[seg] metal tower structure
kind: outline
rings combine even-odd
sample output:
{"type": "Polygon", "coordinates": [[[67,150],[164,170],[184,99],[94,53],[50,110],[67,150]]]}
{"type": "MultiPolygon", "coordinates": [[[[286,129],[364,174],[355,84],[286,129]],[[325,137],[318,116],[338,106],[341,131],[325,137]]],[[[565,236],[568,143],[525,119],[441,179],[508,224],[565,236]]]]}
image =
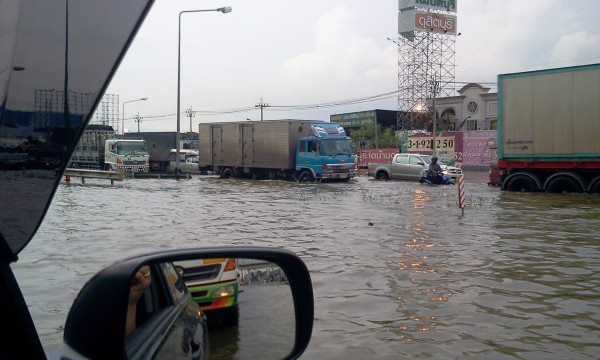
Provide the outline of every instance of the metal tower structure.
{"type": "Polygon", "coordinates": [[[97,124],[108,125],[112,126],[116,133],[119,133],[119,126],[120,122],[119,113],[119,96],[115,94],[104,94],[92,118],[91,123],[97,124]]]}
{"type": "Polygon", "coordinates": [[[435,97],[453,96],[455,92],[455,52],[456,18],[452,13],[456,13],[456,1],[442,1],[443,5],[439,6],[440,1],[414,0],[399,0],[399,38],[397,42],[398,48],[398,108],[397,131],[426,130],[429,122],[428,116],[429,106],[435,107],[435,97]],[[428,5],[434,3],[438,5],[428,5]]]}

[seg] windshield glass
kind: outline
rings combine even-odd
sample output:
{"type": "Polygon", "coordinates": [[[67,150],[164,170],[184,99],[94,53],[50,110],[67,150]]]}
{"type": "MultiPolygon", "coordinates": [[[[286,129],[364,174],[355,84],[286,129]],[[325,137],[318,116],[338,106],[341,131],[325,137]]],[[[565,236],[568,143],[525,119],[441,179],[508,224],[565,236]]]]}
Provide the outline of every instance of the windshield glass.
{"type": "Polygon", "coordinates": [[[351,140],[343,139],[337,140],[322,140],[320,146],[320,153],[323,155],[327,155],[331,156],[336,155],[354,155],[355,151],[353,143],[351,140]]]}
{"type": "Polygon", "coordinates": [[[117,154],[122,155],[135,154],[133,153],[141,154],[145,154],[147,153],[147,149],[145,144],[141,142],[121,142],[117,143],[117,154]]]}

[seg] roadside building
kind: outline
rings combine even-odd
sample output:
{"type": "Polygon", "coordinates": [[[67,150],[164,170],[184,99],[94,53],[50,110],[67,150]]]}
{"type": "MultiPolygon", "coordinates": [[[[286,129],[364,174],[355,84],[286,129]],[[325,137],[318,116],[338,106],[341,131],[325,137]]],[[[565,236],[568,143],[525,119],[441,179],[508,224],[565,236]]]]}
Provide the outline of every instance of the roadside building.
{"type": "MultiPolygon", "coordinates": [[[[437,127],[437,131],[462,131],[485,130],[493,130],[497,128],[498,110],[498,106],[497,93],[490,93],[490,88],[474,83],[469,83],[460,89],[457,96],[436,98],[436,106],[439,117],[439,121],[437,127]]],[[[428,102],[428,107],[432,108],[433,103],[430,98],[428,102]]]]}

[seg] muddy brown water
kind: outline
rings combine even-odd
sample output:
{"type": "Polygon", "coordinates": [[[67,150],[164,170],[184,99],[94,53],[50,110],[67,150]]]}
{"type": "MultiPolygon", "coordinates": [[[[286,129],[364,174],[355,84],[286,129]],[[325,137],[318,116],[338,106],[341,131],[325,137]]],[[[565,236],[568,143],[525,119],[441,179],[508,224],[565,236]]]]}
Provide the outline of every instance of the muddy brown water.
{"type": "Polygon", "coordinates": [[[467,206],[463,217],[456,205],[456,186],[432,187],[410,182],[379,182],[360,177],[349,183],[298,184],[280,181],[219,180],[214,177],[196,177],[188,181],[146,179],[128,180],[113,187],[101,181],[60,186],[42,227],[13,267],[44,345],[60,341],[64,321],[74,297],[87,280],[100,269],[126,256],[162,249],[224,245],[260,245],[286,248],[302,256],[312,275],[315,297],[315,320],[312,340],[303,358],[316,359],[479,358],[492,359],[598,359],[600,355],[600,197],[594,195],[572,195],[504,193],[485,184],[485,175],[467,176],[467,206]]]}

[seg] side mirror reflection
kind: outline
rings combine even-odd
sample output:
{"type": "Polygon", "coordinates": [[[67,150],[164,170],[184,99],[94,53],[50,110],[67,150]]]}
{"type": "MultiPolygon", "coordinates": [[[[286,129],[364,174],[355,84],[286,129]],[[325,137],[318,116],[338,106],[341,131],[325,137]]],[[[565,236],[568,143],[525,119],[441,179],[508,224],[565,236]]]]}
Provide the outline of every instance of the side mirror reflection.
{"type": "Polygon", "coordinates": [[[278,265],[268,261],[250,258],[216,258],[212,257],[155,264],[147,264],[139,268],[132,278],[127,317],[126,332],[127,353],[131,358],[147,347],[144,343],[152,329],[156,329],[157,323],[171,303],[181,305],[173,308],[181,312],[165,333],[166,339],[160,339],[165,354],[184,353],[200,359],[206,358],[203,354],[210,354],[210,359],[283,359],[293,351],[296,337],[294,298],[285,271],[278,265]]]}

